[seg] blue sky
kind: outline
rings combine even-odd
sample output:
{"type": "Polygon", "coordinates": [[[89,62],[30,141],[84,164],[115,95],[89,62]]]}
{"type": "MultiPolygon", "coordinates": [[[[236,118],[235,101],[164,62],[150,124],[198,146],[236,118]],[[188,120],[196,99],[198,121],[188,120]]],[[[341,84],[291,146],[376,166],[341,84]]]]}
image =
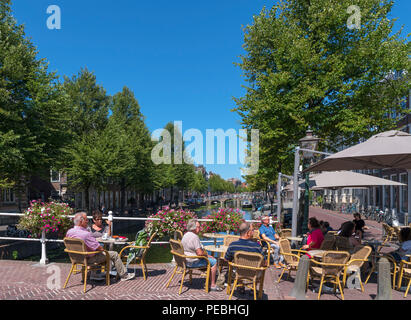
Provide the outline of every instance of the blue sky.
{"type": "MultiPolygon", "coordinates": [[[[169,1],[160,0],[154,1],[124,0],[120,1],[104,0],[13,0],[13,14],[19,24],[24,24],[26,33],[38,48],[39,56],[47,59],[50,71],[57,71],[59,76],[77,74],[81,67],[86,67],[95,73],[98,82],[111,94],[121,91],[124,85],[134,91],[151,132],[162,127],[169,121],[183,121],[183,131],[192,128],[200,129],[205,136],[205,129],[240,129],[240,116],[230,110],[236,106],[232,97],[242,97],[246,91],[241,86],[245,84],[240,68],[234,65],[243,51],[243,26],[251,24],[253,15],[258,14],[264,6],[271,7],[275,1],[255,0],[189,1],[185,0],[169,1]],[[61,10],[61,30],[48,30],[46,23],[49,16],[46,11],[50,5],[58,5],[61,10]]],[[[398,18],[397,27],[404,25],[406,33],[411,33],[410,17],[411,0],[396,1],[392,15],[398,18]]],[[[240,177],[240,165],[206,165],[207,169],[220,174],[223,178],[240,177]]]]}

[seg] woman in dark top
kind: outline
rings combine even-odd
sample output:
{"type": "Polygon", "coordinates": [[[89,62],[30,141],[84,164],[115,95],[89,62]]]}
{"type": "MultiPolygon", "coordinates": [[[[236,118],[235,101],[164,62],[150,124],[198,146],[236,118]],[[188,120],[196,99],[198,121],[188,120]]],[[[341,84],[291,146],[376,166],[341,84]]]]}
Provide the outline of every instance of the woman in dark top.
{"type": "Polygon", "coordinates": [[[103,216],[102,212],[98,210],[94,210],[92,214],[93,218],[93,223],[90,228],[90,231],[95,238],[99,238],[103,236],[104,233],[107,233],[108,236],[111,236],[111,221],[107,221],[108,225],[106,225],[103,221],[102,216],[103,216]]]}
{"type": "Polygon", "coordinates": [[[355,231],[356,235],[360,237],[361,240],[363,237],[364,230],[368,229],[369,228],[365,226],[365,223],[363,219],[361,219],[361,215],[358,213],[354,213],[354,218],[353,222],[355,226],[354,233],[355,231]]]}

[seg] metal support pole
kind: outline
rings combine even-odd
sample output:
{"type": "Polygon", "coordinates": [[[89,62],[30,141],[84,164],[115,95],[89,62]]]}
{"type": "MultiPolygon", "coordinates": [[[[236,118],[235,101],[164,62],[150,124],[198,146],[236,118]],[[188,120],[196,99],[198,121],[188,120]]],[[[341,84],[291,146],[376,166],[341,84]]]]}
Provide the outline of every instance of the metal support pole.
{"type": "Polygon", "coordinates": [[[41,255],[40,264],[42,265],[46,265],[48,262],[48,260],[46,256],[46,245],[45,230],[42,231],[41,242],[41,255]]]}
{"type": "MultiPolygon", "coordinates": [[[[301,229],[303,234],[305,234],[309,231],[308,229],[309,209],[310,202],[309,195],[309,172],[306,172],[305,175],[305,184],[304,203],[304,212],[302,229],[301,229]]],[[[308,161],[304,160],[304,168],[305,170],[308,166],[308,161]]]]}
{"type": "Polygon", "coordinates": [[[299,153],[300,149],[300,147],[296,147],[295,150],[294,168],[293,183],[293,202],[292,223],[292,236],[295,237],[297,236],[297,228],[298,208],[298,204],[299,206],[298,200],[299,194],[298,189],[298,176],[300,161],[299,153]]]}
{"type": "Polygon", "coordinates": [[[407,194],[407,205],[408,203],[407,213],[408,219],[407,217],[407,222],[411,220],[410,218],[411,214],[411,169],[407,169],[408,177],[407,194]]]}
{"type": "Polygon", "coordinates": [[[278,174],[277,191],[277,220],[281,227],[281,192],[282,180],[281,182],[282,177],[282,173],[281,172],[278,174]]]}

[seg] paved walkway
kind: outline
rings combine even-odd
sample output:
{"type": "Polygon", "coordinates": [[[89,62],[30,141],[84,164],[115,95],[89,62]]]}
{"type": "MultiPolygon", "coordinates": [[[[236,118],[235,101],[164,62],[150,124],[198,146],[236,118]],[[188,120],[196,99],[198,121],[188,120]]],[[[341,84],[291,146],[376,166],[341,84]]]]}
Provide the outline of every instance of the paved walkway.
{"type": "MultiPolygon", "coordinates": [[[[185,281],[182,294],[178,296],[179,282],[179,277],[175,277],[169,288],[164,288],[171,275],[173,268],[172,264],[148,264],[148,276],[146,281],[143,280],[141,271],[137,268],[137,278],[129,281],[121,282],[112,281],[111,286],[105,286],[104,282],[88,281],[87,292],[83,293],[83,286],[80,273],[72,276],[66,289],[61,289],[70,270],[70,264],[60,263],[52,263],[46,266],[41,266],[37,263],[25,261],[0,260],[0,300],[121,300],[229,300],[226,291],[205,293],[204,288],[204,278],[194,276],[192,285],[185,281]]],[[[295,273],[287,280],[286,274],[280,284],[277,281],[281,271],[271,268],[266,272],[263,300],[288,300],[294,283],[295,273]]],[[[365,292],[348,288],[344,289],[345,300],[373,300],[377,293],[377,285],[375,274],[365,287],[365,292]]],[[[328,220],[333,228],[337,228],[342,222],[353,219],[350,215],[340,214],[317,208],[310,208],[310,216],[314,216],[321,220],[328,220]]],[[[381,238],[381,227],[377,222],[365,221],[370,228],[365,236],[369,238],[375,237],[381,238]]],[[[247,289],[245,294],[234,293],[233,300],[252,300],[253,296],[249,294],[247,289]]],[[[341,300],[340,294],[323,293],[320,300],[341,300]]],[[[392,295],[394,300],[411,300],[411,293],[407,298],[403,298],[403,292],[393,290],[392,295]]],[[[317,300],[317,294],[310,289],[306,294],[308,300],[317,300]]]]}

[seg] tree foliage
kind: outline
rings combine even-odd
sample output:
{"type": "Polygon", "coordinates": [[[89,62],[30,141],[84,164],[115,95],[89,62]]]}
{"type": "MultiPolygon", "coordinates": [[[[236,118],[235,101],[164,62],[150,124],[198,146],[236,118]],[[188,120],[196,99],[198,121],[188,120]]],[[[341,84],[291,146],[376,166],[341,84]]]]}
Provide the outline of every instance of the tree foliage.
{"type": "Polygon", "coordinates": [[[355,3],[361,10],[361,29],[349,29],[346,24],[350,16],[346,9],[353,4],[351,0],[289,0],[280,2],[268,10],[264,8],[259,15],[254,16],[253,24],[245,28],[244,48],[246,53],[238,64],[243,71],[248,85],[246,95],[236,100],[237,107],[233,110],[241,115],[243,126],[248,129],[258,129],[260,133],[260,171],[257,176],[246,178],[253,185],[273,183],[278,172],[291,173],[293,165],[293,151],[299,139],[305,136],[305,132],[310,126],[316,135],[324,139],[319,147],[334,151],[339,147],[353,144],[378,132],[393,128],[397,119],[386,116],[389,112],[404,113],[400,101],[409,89],[410,55],[410,45],[406,37],[402,38],[401,31],[392,33],[394,21],[388,18],[394,2],[386,0],[360,0],[355,3]]]}

